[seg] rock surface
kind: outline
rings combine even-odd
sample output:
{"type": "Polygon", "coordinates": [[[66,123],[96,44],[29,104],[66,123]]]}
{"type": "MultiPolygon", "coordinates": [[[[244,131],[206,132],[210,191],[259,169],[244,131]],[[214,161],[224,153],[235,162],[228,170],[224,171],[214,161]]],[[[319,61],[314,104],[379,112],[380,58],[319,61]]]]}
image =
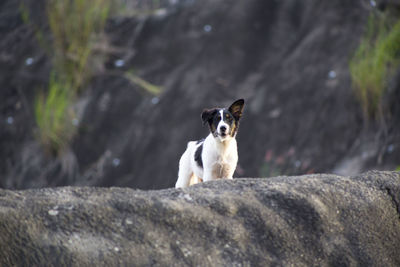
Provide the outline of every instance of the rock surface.
{"type": "Polygon", "coordinates": [[[377,266],[400,266],[400,172],[370,172],[354,177],[328,175],[312,175],[293,177],[280,177],[268,179],[240,179],[210,182],[178,190],[143,191],[124,188],[65,187],[49,189],[34,189],[23,191],[0,190],[0,266],[179,266],[184,265],[201,266],[377,266]]]}

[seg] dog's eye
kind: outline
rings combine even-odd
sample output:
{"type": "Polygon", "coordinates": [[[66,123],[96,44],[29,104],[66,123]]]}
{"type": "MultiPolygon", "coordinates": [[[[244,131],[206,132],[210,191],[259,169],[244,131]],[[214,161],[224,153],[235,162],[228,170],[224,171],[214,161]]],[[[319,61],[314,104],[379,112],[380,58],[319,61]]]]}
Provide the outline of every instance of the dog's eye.
{"type": "Polygon", "coordinates": [[[229,116],[231,115],[227,114],[224,116],[228,119],[231,117],[229,116]]]}

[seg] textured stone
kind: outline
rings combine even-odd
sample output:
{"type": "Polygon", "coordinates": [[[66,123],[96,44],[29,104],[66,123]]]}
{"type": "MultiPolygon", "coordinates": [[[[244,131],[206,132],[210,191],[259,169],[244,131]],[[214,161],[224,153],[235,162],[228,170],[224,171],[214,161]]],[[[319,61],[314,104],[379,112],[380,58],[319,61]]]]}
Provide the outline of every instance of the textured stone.
{"type": "Polygon", "coordinates": [[[20,191],[0,190],[0,266],[170,266],[174,265],[211,266],[253,266],[268,265],[291,266],[400,266],[400,218],[399,214],[400,186],[400,174],[393,172],[369,172],[355,177],[346,177],[331,175],[310,175],[295,177],[279,177],[275,178],[222,180],[204,183],[184,189],[171,189],[156,191],[144,191],[121,188],[66,187],[20,191]]]}

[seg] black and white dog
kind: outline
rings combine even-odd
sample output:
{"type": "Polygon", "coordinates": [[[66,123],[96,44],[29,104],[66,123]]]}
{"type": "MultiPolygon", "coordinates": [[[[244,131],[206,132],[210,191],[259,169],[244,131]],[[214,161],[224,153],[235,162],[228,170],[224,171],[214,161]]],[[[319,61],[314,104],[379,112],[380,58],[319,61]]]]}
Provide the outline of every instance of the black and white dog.
{"type": "Polygon", "coordinates": [[[201,117],[204,125],[208,122],[210,133],[206,138],[199,141],[192,141],[188,143],[187,148],[181,157],[179,165],[178,179],[175,186],[176,188],[185,187],[199,182],[222,178],[223,179],[232,179],[238,160],[237,143],[235,138],[239,127],[239,119],[241,118],[244,106],[244,99],[239,99],[232,104],[229,108],[221,108],[207,109],[202,112],[201,117]]]}

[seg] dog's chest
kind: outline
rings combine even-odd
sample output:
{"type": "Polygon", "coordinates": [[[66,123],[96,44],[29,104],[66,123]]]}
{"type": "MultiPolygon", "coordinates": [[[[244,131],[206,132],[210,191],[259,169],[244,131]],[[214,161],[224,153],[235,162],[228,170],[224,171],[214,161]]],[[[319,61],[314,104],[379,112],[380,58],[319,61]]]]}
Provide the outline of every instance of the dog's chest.
{"type": "Polygon", "coordinates": [[[238,159],[236,140],[232,139],[223,143],[215,141],[213,136],[209,135],[206,139],[204,143],[204,148],[202,156],[204,165],[203,167],[205,172],[205,180],[224,178],[232,178],[233,173],[236,167],[238,159]]]}
{"type": "Polygon", "coordinates": [[[213,159],[211,162],[211,172],[212,176],[214,179],[223,178],[227,178],[231,176],[233,172],[236,167],[237,159],[237,151],[233,145],[231,149],[227,149],[221,153],[223,151],[219,150],[218,152],[220,152],[213,155],[213,159]]]}
{"type": "Polygon", "coordinates": [[[221,160],[217,160],[212,166],[212,174],[213,178],[217,179],[220,178],[225,178],[229,177],[233,167],[233,162],[224,161],[223,159],[219,159],[221,160]]]}

